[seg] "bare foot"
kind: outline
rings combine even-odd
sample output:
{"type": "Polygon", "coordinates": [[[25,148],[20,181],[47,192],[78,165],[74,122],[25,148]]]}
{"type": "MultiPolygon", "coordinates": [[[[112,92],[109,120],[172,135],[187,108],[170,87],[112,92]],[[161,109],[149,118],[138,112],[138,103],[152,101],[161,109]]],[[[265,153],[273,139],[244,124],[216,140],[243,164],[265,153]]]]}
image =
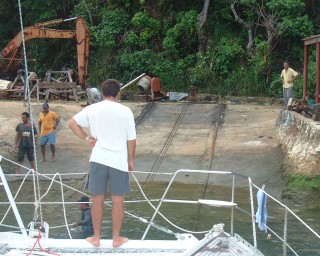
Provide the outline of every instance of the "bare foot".
{"type": "Polygon", "coordinates": [[[98,239],[94,237],[89,237],[85,239],[87,240],[87,241],[96,247],[99,247],[100,245],[100,239],[98,239]]]}
{"type": "Polygon", "coordinates": [[[113,247],[118,247],[127,242],[128,242],[129,239],[126,237],[119,237],[119,238],[115,240],[114,238],[113,243],[113,247]]]}
{"type": "Polygon", "coordinates": [[[45,162],[46,160],[47,159],[42,159],[41,162],[45,162]]]}
{"type": "Polygon", "coordinates": [[[51,162],[55,162],[56,161],[54,157],[51,161],[51,162]]]}

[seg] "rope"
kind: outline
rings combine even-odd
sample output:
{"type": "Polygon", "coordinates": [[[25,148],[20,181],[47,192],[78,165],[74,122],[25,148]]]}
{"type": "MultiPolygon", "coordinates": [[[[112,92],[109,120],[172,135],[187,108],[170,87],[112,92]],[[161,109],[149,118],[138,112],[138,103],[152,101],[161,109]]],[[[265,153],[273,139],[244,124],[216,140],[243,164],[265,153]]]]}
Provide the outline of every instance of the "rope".
{"type": "Polygon", "coordinates": [[[26,256],[32,255],[30,254],[34,251],[36,244],[38,244],[41,250],[47,254],[50,254],[60,256],[60,254],[57,254],[46,250],[42,247],[40,243],[41,235],[40,227],[38,230],[38,235],[36,240],[33,246],[30,251],[26,256]]]}
{"type": "Polygon", "coordinates": [[[23,22],[22,17],[21,4],[20,0],[18,0],[19,12],[20,22],[22,38],[23,51],[24,57],[25,73],[25,86],[24,99],[26,102],[26,89],[30,88],[29,87],[29,83],[27,78],[26,80],[26,78],[28,75],[28,69],[26,55],[25,39],[24,35],[23,22]]]}
{"type": "Polygon", "coordinates": [[[164,173],[159,172],[153,173],[155,172],[152,172],[148,171],[150,172],[144,171],[134,171],[131,173],[135,173],[148,174],[163,175],[170,175],[171,176],[175,173],[170,173],[162,172],[164,173]]]}
{"type": "MultiPolygon", "coordinates": [[[[199,231],[197,232],[184,229],[176,225],[169,220],[159,211],[159,215],[168,223],[177,229],[184,232],[195,234],[201,234],[209,232],[211,230],[203,231],[199,231]]],[[[133,172],[132,171],[132,175],[134,178],[143,196],[150,206],[155,210],[156,210],[156,207],[152,204],[143,191],[143,190],[140,184],[135,176],[133,172]]],[[[153,223],[148,221],[151,225],[156,227],[157,225],[153,223]]],[[[146,223],[145,220],[141,220],[145,223],[146,223]]]]}
{"type": "Polygon", "coordinates": [[[50,184],[47,189],[47,191],[43,194],[41,198],[39,198],[39,202],[47,195],[50,190],[52,185],[55,180],[55,177],[58,176],[60,181],[61,194],[62,198],[62,203],[64,216],[65,224],[66,227],[68,232],[69,238],[72,239],[72,238],[67,220],[65,205],[64,196],[64,192],[63,185],[61,177],[59,173],[56,173],[56,174],[52,179],[50,184]]]}
{"type": "MultiPolygon", "coordinates": [[[[60,176],[59,177],[60,182],[59,183],[61,187],[62,201],[63,207],[64,219],[66,224],[61,226],[53,227],[50,228],[66,227],[70,238],[72,239],[71,233],[69,227],[73,224],[68,224],[67,221],[65,203],[64,198],[64,194],[63,185],[64,185],[61,178],[61,175],[58,173],[57,172],[51,180],[51,182],[47,189],[47,190],[43,195],[38,201],[34,202],[35,206],[35,211],[34,216],[36,216],[34,220],[36,222],[35,220],[38,215],[37,216],[37,211],[40,204],[40,201],[47,195],[51,188],[53,184],[53,182],[56,182],[55,179],[56,176],[60,176]]],[[[25,182],[25,181],[31,171],[33,174],[33,179],[35,175],[34,174],[35,171],[31,169],[28,170],[30,171],[26,174],[19,187],[14,198],[15,200],[18,195],[21,189],[25,182]]],[[[7,210],[7,211],[3,217],[3,218],[0,223],[0,226],[8,227],[10,228],[21,229],[13,226],[2,224],[2,223],[6,217],[9,212],[10,208],[11,210],[11,205],[10,205],[7,210]]],[[[28,231],[29,231],[29,229],[25,229],[28,231]]]]}
{"type": "MultiPolygon", "coordinates": [[[[65,225],[60,225],[58,226],[50,226],[50,230],[53,229],[62,228],[67,226],[65,225]]],[[[72,222],[71,224],[66,225],[68,226],[73,226],[72,222]]]]}
{"type": "MultiPolygon", "coordinates": [[[[20,232],[21,228],[20,227],[12,226],[13,225],[2,224],[1,222],[0,226],[14,229],[18,229],[20,232]]],[[[30,229],[25,229],[26,231],[30,231],[30,229]]]]}
{"type": "MultiPolygon", "coordinates": [[[[33,137],[33,141],[35,164],[36,171],[38,170],[36,152],[35,142],[34,133],[34,126],[32,110],[31,105],[30,92],[28,74],[28,65],[27,60],[25,43],[24,30],[22,15],[21,4],[20,0],[18,0],[19,12],[21,31],[22,38],[23,52],[24,57],[25,73],[25,93],[24,100],[28,102],[28,105],[30,116],[32,133],[33,137]],[[26,96],[26,95],[28,95],[28,101],[26,96]]],[[[39,198],[40,198],[40,190],[39,179],[37,175],[36,183],[37,187],[36,189],[34,185],[35,193],[34,192],[35,197],[35,201],[37,201],[37,193],[39,198]]],[[[36,208],[35,213],[39,206],[40,210],[40,219],[42,223],[43,221],[41,205],[40,203],[36,208]]],[[[39,216],[33,216],[36,218],[39,216]]]]}
{"type": "MultiPolygon", "coordinates": [[[[37,216],[37,210],[41,204],[40,202],[46,197],[50,190],[54,182],[60,184],[62,201],[58,203],[62,203],[65,223],[65,225],[58,226],[55,228],[62,227],[66,227],[68,231],[69,236],[72,240],[72,236],[69,227],[73,224],[68,224],[66,214],[66,210],[65,205],[69,203],[64,202],[64,187],[66,187],[81,194],[86,195],[85,193],[72,187],[67,185],[62,182],[62,175],[59,173],[54,174],[52,178],[46,175],[39,173],[32,169],[26,168],[28,167],[22,166],[30,171],[25,175],[15,197],[17,196],[23,184],[30,173],[32,171],[33,178],[37,177],[44,177],[51,181],[46,191],[38,200],[34,202],[35,206],[35,216],[37,216]],[[55,180],[58,175],[59,181],[55,180]]],[[[166,228],[160,226],[143,218],[137,216],[125,211],[126,214],[152,226],[159,230],[179,236],[180,235],[173,232],[166,228]]],[[[135,200],[135,202],[146,202],[156,211],[156,207],[151,203],[152,201],[159,202],[160,199],[148,199],[143,190],[140,184],[132,172],[134,178],[145,200],[135,200]]],[[[209,231],[201,231],[197,232],[184,229],[174,224],[169,220],[159,211],[159,215],[167,222],[174,227],[184,232],[196,234],[200,234],[205,233],[209,231]]],[[[111,208],[111,204],[107,202],[103,203],[111,208]]],[[[14,162],[4,157],[2,158],[8,161],[14,163],[14,162]]],[[[167,175],[173,175],[173,173],[161,173],[167,175]]],[[[135,171],[135,173],[142,173],[140,172],[135,171]]],[[[142,172],[147,174],[148,172],[142,172]]],[[[132,203],[130,200],[128,203],[132,203]]],[[[156,174],[161,174],[160,172],[156,174]]],[[[56,201],[52,203],[57,203],[56,201]]],[[[3,217],[5,218],[7,214],[3,217]]]]}
{"type": "MultiPolygon", "coordinates": [[[[17,191],[15,197],[14,195],[14,200],[15,200],[19,193],[27,177],[27,175],[32,171],[30,170],[24,178],[21,183],[17,191]]],[[[12,207],[11,205],[10,205],[7,210],[2,219],[0,222],[1,225],[2,223],[6,217],[12,207]]]]}
{"type": "MultiPolygon", "coordinates": [[[[64,191],[63,187],[65,186],[73,190],[85,195],[86,194],[69,186],[64,184],[62,181],[60,173],[56,173],[52,178],[48,177],[45,175],[38,173],[31,169],[29,169],[29,171],[24,178],[24,179],[16,195],[16,197],[18,193],[26,178],[32,170],[32,174],[36,173],[38,178],[38,176],[42,176],[47,178],[52,181],[51,182],[46,191],[34,204],[35,204],[35,216],[37,216],[37,211],[39,207],[41,200],[46,197],[52,186],[54,182],[58,183],[61,187],[61,191],[63,210],[64,215],[65,225],[59,226],[56,227],[61,227],[65,226],[67,229],[70,238],[72,239],[72,236],[69,227],[72,224],[68,224],[66,215],[66,211],[65,206],[66,202],[64,200],[64,191]],[[60,176],[59,177],[60,182],[55,180],[56,176],[60,176]]],[[[156,228],[162,231],[169,233],[174,234],[177,236],[180,236],[169,230],[154,223],[152,223],[145,219],[137,216],[125,211],[126,214],[139,220],[143,222],[143,223],[147,223],[156,228]]],[[[197,232],[186,230],[174,224],[169,220],[161,213],[159,211],[159,215],[166,221],[171,225],[176,228],[187,233],[200,234],[208,232],[209,231],[203,231],[197,232]]],[[[151,202],[152,201],[156,201],[157,203],[160,199],[154,199],[152,200],[148,199],[143,190],[141,186],[135,176],[133,175],[134,178],[141,192],[145,199],[146,200],[140,200],[140,202],[146,201],[154,209],[156,209],[151,202]]],[[[104,202],[107,206],[111,207],[110,203],[104,202]]],[[[164,174],[168,174],[172,175],[172,173],[166,173],[164,174]]],[[[5,215],[4,218],[6,217],[5,215]]]]}

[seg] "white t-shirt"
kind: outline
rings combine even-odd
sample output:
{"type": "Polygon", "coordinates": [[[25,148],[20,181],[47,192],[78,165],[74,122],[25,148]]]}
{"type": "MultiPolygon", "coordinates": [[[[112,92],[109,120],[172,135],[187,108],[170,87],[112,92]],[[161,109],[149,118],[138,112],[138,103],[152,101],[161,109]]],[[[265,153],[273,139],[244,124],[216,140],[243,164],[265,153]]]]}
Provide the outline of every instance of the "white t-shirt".
{"type": "Polygon", "coordinates": [[[128,171],[128,163],[127,140],[136,140],[136,134],[134,118],[131,110],[127,107],[119,103],[107,100],[103,100],[102,102],[96,103],[86,107],[80,112],[73,117],[79,126],[84,127],[90,127],[91,136],[98,140],[93,148],[89,161],[98,163],[124,171],[128,171]]]}

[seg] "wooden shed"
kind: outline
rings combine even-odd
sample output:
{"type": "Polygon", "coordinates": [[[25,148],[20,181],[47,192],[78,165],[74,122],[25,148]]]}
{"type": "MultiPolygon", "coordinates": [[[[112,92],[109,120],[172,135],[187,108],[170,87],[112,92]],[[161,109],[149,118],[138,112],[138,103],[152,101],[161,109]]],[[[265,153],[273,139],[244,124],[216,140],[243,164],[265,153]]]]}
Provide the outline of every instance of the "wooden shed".
{"type": "Polygon", "coordinates": [[[320,35],[315,35],[317,36],[314,36],[303,39],[304,41],[304,84],[303,95],[303,99],[307,99],[308,93],[308,64],[309,50],[309,46],[314,45],[316,46],[316,90],[315,99],[316,103],[320,103],[320,97],[319,99],[320,91],[320,35]]]}

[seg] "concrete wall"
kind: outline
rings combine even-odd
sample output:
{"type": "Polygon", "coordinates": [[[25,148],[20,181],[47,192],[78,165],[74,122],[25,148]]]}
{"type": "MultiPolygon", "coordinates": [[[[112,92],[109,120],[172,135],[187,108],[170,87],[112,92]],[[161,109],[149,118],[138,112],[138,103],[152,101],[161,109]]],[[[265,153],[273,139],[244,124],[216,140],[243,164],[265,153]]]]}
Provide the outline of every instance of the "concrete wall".
{"type": "Polygon", "coordinates": [[[281,110],[277,122],[277,132],[278,140],[284,152],[285,158],[283,167],[285,175],[298,174],[302,174],[308,177],[312,177],[320,175],[320,122],[316,122],[311,119],[306,118],[300,114],[292,111],[281,110]]]}

